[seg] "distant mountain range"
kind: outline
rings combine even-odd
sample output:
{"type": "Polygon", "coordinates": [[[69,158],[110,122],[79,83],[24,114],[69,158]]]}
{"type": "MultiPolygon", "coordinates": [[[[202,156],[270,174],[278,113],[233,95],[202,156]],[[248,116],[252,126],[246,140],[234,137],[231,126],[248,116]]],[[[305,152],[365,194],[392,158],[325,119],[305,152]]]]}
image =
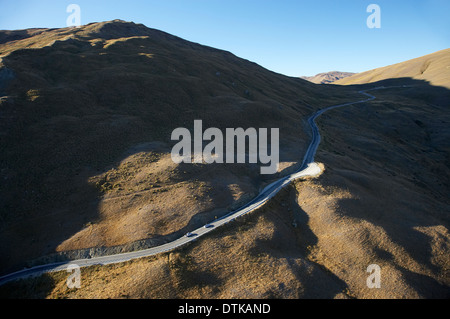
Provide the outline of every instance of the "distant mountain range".
{"type": "Polygon", "coordinates": [[[355,74],[350,72],[330,71],[332,72],[320,73],[314,76],[302,76],[301,78],[317,84],[329,84],[344,78],[349,77],[355,74]]]}

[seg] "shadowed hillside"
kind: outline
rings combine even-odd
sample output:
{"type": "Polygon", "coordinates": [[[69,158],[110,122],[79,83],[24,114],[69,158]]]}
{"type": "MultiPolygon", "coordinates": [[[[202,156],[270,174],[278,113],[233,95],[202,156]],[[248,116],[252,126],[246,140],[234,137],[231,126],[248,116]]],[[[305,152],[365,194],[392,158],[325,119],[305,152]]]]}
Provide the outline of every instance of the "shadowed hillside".
{"type": "MultiPolygon", "coordinates": [[[[257,193],[259,188],[277,176],[261,176],[257,165],[176,165],[170,160],[171,132],[179,126],[192,130],[195,118],[203,120],[204,128],[280,128],[280,175],[297,166],[302,159],[308,140],[306,117],[317,108],[358,96],[351,90],[318,87],[308,82],[274,73],[228,52],[200,45],[142,25],[116,20],[86,25],[80,28],[38,29],[0,32],[0,88],[2,92],[0,120],[0,197],[0,232],[2,259],[2,269],[13,269],[27,261],[56,252],[123,245],[119,249],[131,250],[167,241],[208,220],[220,216],[257,193]]],[[[80,256],[87,256],[93,252],[83,251],[80,256]]]]}

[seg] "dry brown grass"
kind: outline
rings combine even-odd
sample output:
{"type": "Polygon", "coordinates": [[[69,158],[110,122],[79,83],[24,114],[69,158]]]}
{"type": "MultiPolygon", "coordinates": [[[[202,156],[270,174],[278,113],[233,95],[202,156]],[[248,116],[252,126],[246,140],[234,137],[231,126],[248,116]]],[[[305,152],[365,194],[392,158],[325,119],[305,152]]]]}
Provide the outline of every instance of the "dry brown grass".
{"type": "Polygon", "coordinates": [[[52,287],[47,293],[47,298],[242,298],[275,298],[328,297],[346,298],[342,283],[324,269],[309,260],[302,250],[298,250],[298,232],[292,224],[296,214],[289,208],[296,200],[296,191],[292,188],[283,192],[273,201],[258,212],[214,232],[210,235],[183,249],[157,256],[111,266],[91,267],[82,270],[82,289],[74,290],[68,289],[65,283],[67,273],[63,272],[46,276],[52,287]]]}
{"type": "Polygon", "coordinates": [[[450,88],[450,49],[446,49],[428,55],[407,61],[392,65],[383,67],[353,75],[353,76],[341,79],[333,83],[340,85],[363,84],[377,82],[382,80],[400,78],[411,78],[421,80],[425,80],[436,86],[442,86],[450,88]]]}
{"type": "MultiPolygon", "coordinates": [[[[82,289],[68,289],[65,282],[69,274],[62,272],[17,284],[10,284],[1,290],[4,295],[9,288],[9,298],[22,291],[33,292],[29,297],[64,298],[231,298],[397,298],[443,298],[448,292],[448,277],[444,274],[449,265],[442,247],[444,238],[448,238],[448,232],[441,226],[423,228],[431,240],[426,243],[431,245],[434,265],[440,269],[441,274],[420,261],[407,249],[398,244],[384,228],[370,221],[352,217],[343,202],[358,199],[346,189],[338,186],[323,186],[323,184],[333,184],[336,176],[329,172],[318,179],[300,182],[282,192],[264,208],[219,230],[187,247],[173,252],[120,264],[108,266],[96,266],[82,269],[82,289]],[[382,272],[382,289],[370,289],[366,286],[367,266],[374,263],[380,265],[382,272]]],[[[375,213],[366,206],[367,214],[375,213]]]]}
{"type": "MultiPolygon", "coordinates": [[[[96,266],[82,269],[82,289],[68,289],[65,283],[68,273],[62,272],[23,282],[10,284],[0,289],[1,294],[12,297],[25,291],[27,297],[66,298],[177,298],[322,298],[441,298],[448,296],[449,288],[448,231],[444,225],[410,227],[408,223],[398,223],[395,206],[384,217],[386,223],[390,223],[396,232],[392,233],[390,228],[380,224],[379,200],[366,190],[355,189],[351,183],[352,177],[342,186],[342,175],[330,167],[320,178],[297,182],[280,193],[268,204],[256,212],[216,231],[188,246],[173,252],[110,266],[96,266]],[[366,285],[367,273],[365,268],[374,263],[380,265],[382,272],[381,289],[369,289],[366,285]],[[401,240],[410,240],[409,233],[418,231],[426,236],[409,244],[401,240]],[[362,207],[355,209],[350,203],[358,202],[362,207]],[[428,246],[426,255],[416,254],[428,246]]],[[[385,201],[391,198],[389,189],[385,189],[384,194],[380,194],[385,201]]],[[[380,182],[367,182],[374,187],[380,182]]],[[[397,206],[403,202],[397,198],[397,206]]]]}

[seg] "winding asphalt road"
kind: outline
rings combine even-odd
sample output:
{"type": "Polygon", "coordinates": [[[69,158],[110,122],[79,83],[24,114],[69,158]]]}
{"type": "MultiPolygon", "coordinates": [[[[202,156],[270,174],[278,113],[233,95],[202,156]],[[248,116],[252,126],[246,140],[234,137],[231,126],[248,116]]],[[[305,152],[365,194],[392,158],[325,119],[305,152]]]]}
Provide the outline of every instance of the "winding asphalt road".
{"type": "Polygon", "coordinates": [[[238,217],[249,213],[261,207],[287,185],[299,178],[310,176],[316,176],[321,173],[321,169],[314,161],[314,157],[320,143],[320,137],[319,130],[315,122],[318,117],[327,111],[337,108],[368,102],[376,98],[372,95],[367,93],[367,91],[410,86],[399,86],[383,87],[384,86],[357,92],[369,97],[360,101],[331,106],[320,110],[313,114],[308,120],[308,122],[312,130],[312,140],[304,157],[303,162],[298,171],[272,183],[263,189],[257,197],[242,207],[180,238],[174,241],[155,247],[143,250],[106,256],[49,264],[26,269],[0,277],[0,285],[10,281],[31,276],[37,276],[49,272],[63,271],[67,270],[70,265],[76,265],[80,267],[85,267],[95,265],[104,265],[118,263],[140,258],[154,255],[173,250],[177,248],[193,241],[215,229],[232,221],[238,217]]]}

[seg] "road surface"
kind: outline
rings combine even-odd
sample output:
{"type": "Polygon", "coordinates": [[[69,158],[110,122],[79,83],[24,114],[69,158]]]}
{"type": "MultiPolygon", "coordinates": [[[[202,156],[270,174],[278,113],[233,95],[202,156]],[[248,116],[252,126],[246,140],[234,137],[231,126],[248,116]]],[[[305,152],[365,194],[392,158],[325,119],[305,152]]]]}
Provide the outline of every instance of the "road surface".
{"type": "Polygon", "coordinates": [[[10,281],[31,276],[37,276],[49,272],[64,271],[68,269],[70,265],[76,265],[80,267],[85,267],[95,265],[105,265],[123,262],[144,257],[155,255],[172,250],[191,242],[221,226],[226,224],[241,216],[249,213],[261,207],[282,189],[294,180],[305,177],[318,175],[322,172],[317,163],[314,162],[314,157],[320,143],[320,137],[319,130],[315,122],[318,117],[327,111],[337,108],[368,102],[376,98],[367,91],[409,86],[395,86],[393,87],[379,87],[358,92],[368,97],[367,99],[328,107],[320,110],[313,114],[308,120],[310,126],[312,131],[312,139],[305,155],[301,166],[298,171],[272,183],[264,188],[256,198],[240,208],[202,227],[197,229],[182,237],[174,241],[155,247],[143,250],[106,256],[97,257],[49,264],[26,269],[0,277],[0,285],[10,281]]]}

